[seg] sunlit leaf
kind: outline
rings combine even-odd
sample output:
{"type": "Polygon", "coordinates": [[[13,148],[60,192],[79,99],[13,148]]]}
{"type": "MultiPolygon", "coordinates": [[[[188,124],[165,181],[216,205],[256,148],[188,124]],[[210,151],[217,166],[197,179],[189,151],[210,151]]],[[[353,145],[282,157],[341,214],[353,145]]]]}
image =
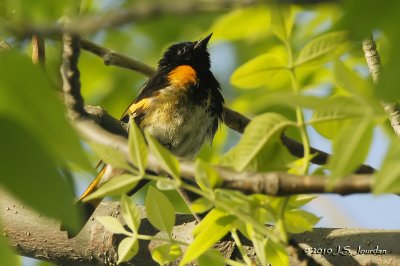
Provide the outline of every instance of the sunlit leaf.
{"type": "Polygon", "coordinates": [[[146,133],[146,138],[148,142],[150,148],[154,154],[158,159],[159,162],[163,169],[164,170],[173,177],[178,180],[180,179],[179,163],[177,159],[164,147],[152,136],[150,134],[146,133]]]}
{"type": "Polygon", "coordinates": [[[153,260],[154,260],[161,265],[164,265],[169,263],[175,260],[181,256],[181,250],[180,245],[167,243],[168,244],[163,244],[158,246],[151,251],[151,253],[153,260]]]}
{"type": "Polygon", "coordinates": [[[108,163],[112,165],[114,167],[129,170],[133,172],[138,171],[130,165],[129,164],[126,157],[124,153],[119,150],[107,145],[105,145],[93,142],[89,142],[90,145],[95,152],[103,161],[108,163]]]}
{"type": "Polygon", "coordinates": [[[132,200],[132,199],[127,196],[127,195],[123,194],[121,198],[121,205],[122,203],[121,209],[121,213],[124,219],[124,220],[130,229],[135,232],[138,232],[141,220],[139,211],[137,207],[132,200]]]}
{"type": "Polygon", "coordinates": [[[243,8],[232,11],[226,14],[219,17],[214,23],[209,31],[214,33],[213,38],[217,39],[234,40],[245,39],[245,40],[263,37],[267,36],[270,31],[270,13],[267,7],[263,6],[257,6],[255,7],[243,8]]]}
{"type": "Polygon", "coordinates": [[[134,237],[126,237],[119,243],[118,248],[118,259],[117,264],[119,264],[123,262],[128,261],[136,255],[139,249],[139,244],[138,240],[134,237]]]}
{"type": "Polygon", "coordinates": [[[225,260],[221,253],[217,250],[213,249],[209,249],[201,255],[197,259],[199,266],[211,266],[209,265],[218,266],[222,266],[226,265],[225,260]]]}
{"type": "Polygon", "coordinates": [[[289,265],[289,257],[287,252],[285,248],[282,244],[271,241],[273,240],[268,239],[265,248],[265,252],[268,259],[271,265],[280,265],[284,266],[289,265]]]}
{"type": "Polygon", "coordinates": [[[210,191],[211,190],[221,182],[221,180],[216,170],[210,165],[199,159],[197,159],[195,165],[195,177],[196,181],[200,188],[206,191],[210,191]]]}
{"type": "Polygon", "coordinates": [[[397,137],[393,137],[389,146],[389,150],[386,155],[380,170],[379,170],[375,176],[373,188],[373,193],[395,193],[400,194],[400,164],[398,163],[400,156],[400,143],[397,137]]]}
{"type": "Polygon", "coordinates": [[[143,177],[139,176],[135,176],[128,174],[122,174],[122,175],[114,177],[102,185],[95,191],[83,199],[83,201],[89,201],[98,198],[103,198],[107,196],[110,196],[119,195],[123,193],[126,193],[132,190],[143,177]]]}
{"type": "Polygon", "coordinates": [[[267,83],[269,79],[271,79],[277,75],[282,71],[284,71],[287,69],[284,63],[277,57],[273,54],[268,53],[256,57],[237,68],[232,75],[230,80],[233,85],[242,88],[246,89],[259,87],[267,83]]]}
{"type": "Polygon", "coordinates": [[[320,218],[309,212],[303,210],[295,209],[296,210],[292,210],[285,212],[284,216],[284,220],[285,228],[289,233],[301,233],[307,231],[312,231],[312,230],[314,226],[320,219],[320,218]]]}
{"type": "Polygon", "coordinates": [[[246,232],[252,242],[255,251],[257,255],[257,258],[262,266],[266,266],[268,265],[265,250],[265,248],[267,240],[264,236],[256,233],[252,225],[250,224],[246,224],[246,232]]]}
{"type": "Polygon", "coordinates": [[[114,234],[118,234],[131,235],[123,226],[119,220],[117,218],[109,216],[98,216],[94,218],[103,225],[106,230],[114,234]]]}
{"type": "Polygon", "coordinates": [[[225,213],[216,209],[214,209],[207,214],[207,215],[194,230],[193,233],[195,237],[192,243],[188,247],[179,265],[184,265],[197,258],[216,243],[219,240],[231,230],[233,226],[233,222],[236,218],[233,216],[225,213]]]}
{"type": "Polygon", "coordinates": [[[367,100],[372,102],[375,100],[372,100],[373,90],[371,84],[364,79],[359,76],[356,72],[349,69],[345,64],[338,60],[334,63],[334,75],[336,83],[342,88],[346,90],[350,93],[359,97],[367,100]]]}
{"type": "Polygon", "coordinates": [[[348,125],[342,129],[337,139],[334,140],[333,147],[333,154],[330,158],[328,164],[332,171],[332,175],[330,181],[331,185],[337,180],[352,172],[362,163],[363,163],[368,153],[371,142],[372,141],[373,125],[369,119],[363,119],[348,125]]]}
{"type": "MultiPolygon", "coordinates": [[[[283,129],[289,126],[291,122],[281,115],[273,113],[267,113],[255,117],[246,128],[239,143],[226,154],[222,159],[221,163],[224,165],[230,165],[237,171],[241,171],[243,170],[252,163],[261,164],[269,163],[268,160],[264,161],[256,159],[258,157],[264,159],[273,153],[276,155],[273,150],[268,150],[264,149],[273,139],[277,145],[275,137],[279,135],[283,129]]],[[[280,147],[269,146],[271,149],[275,147],[275,152],[280,147]]]]}
{"type": "Polygon", "coordinates": [[[141,174],[144,175],[146,169],[148,157],[148,153],[147,146],[142,133],[138,127],[137,126],[133,119],[130,120],[129,139],[129,145],[131,154],[131,158],[134,165],[138,167],[141,174]]]}
{"type": "Polygon", "coordinates": [[[292,209],[301,207],[311,201],[317,197],[316,195],[294,195],[296,196],[291,196],[287,204],[287,209],[292,209]]]}
{"type": "Polygon", "coordinates": [[[165,231],[170,234],[171,234],[173,226],[175,225],[175,212],[174,208],[167,197],[162,193],[153,187],[151,185],[148,190],[146,198],[145,203],[147,214],[148,219],[153,226],[160,230],[165,231]]]}
{"type": "Polygon", "coordinates": [[[191,209],[196,213],[203,213],[207,211],[212,208],[214,204],[210,200],[201,197],[197,199],[191,203],[191,209]]]}
{"type": "Polygon", "coordinates": [[[271,24],[273,32],[281,41],[286,42],[290,39],[294,23],[295,15],[294,6],[275,4],[277,5],[272,6],[271,15],[271,24]]]}
{"type": "Polygon", "coordinates": [[[297,58],[294,65],[299,66],[311,62],[316,59],[326,56],[332,55],[335,50],[346,43],[348,34],[345,32],[330,32],[317,37],[309,42],[301,49],[297,58]]]}
{"type": "Polygon", "coordinates": [[[179,181],[167,178],[160,178],[162,179],[158,179],[156,183],[156,187],[160,190],[166,191],[167,190],[174,190],[180,187],[180,183],[179,181]]]}

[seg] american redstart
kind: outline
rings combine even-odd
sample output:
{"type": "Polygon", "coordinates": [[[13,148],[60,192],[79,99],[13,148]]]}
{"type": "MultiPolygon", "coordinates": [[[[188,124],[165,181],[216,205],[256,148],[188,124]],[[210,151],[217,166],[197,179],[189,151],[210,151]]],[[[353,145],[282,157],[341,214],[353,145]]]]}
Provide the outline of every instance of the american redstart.
{"type": "MultiPolygon", "coordinates": [[[[223,105],[224,101],[219,84],[210,69],[211,65],[209,52],[207,46],[212,34],[199,41],[177,43],[168,48],[159,62],[156,73],[148,80],[140,91],[138,97],[126,110],[121,118],[122,122],[130,122],[130,116],[140,129],[147,132],[153,136],[165,147],[175,155],[183,159],[192,159],[198,152],[205,142],[211,142],[218,127],[223,118],[223,105]]],[[[113,177],[121,174],[123,170],[114,168],[106,163],[97,176],[80,198],[78,202],[85,210],[84,223],[88,220],[101,200],[95,200],[83,203],[82,200],[93,192],[99,187],[113,177]]]]}

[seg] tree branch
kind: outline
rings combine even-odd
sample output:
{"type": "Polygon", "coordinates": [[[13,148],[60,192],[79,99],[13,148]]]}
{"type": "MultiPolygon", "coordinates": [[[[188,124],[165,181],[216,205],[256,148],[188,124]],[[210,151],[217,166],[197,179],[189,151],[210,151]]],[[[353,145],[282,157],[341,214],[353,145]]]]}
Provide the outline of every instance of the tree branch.
{"type": "MultiPolygon", "coordinates": [[[[112,65],[133,70],[150,77],[155,73],[155,69],[135,59],[113,52],[106,48],[102,47],[87,40],[81,40],[81,45],[82,49],[99,56],[103,59],[105,65],[112,65]]],[[[224,123],[230,128],[240,133],[244,132],[245,127],[249,124],[251,120],[243,115],[225,106],[224,109],[224,123]]],[[[282,142],[287,148],[291,154],[299,158],[303,157],[304,153],[303,145],[299,142],[290,138],[284,134],[281,137],[282,142]]],[[[320,165],[326,164],[329,157],[329,154],[311,147],[311,152],[317,155],[311,159],[312,163],[320,165]]],[[[356,172],[359,174],[366,174],[373,173],[375,169],[367,165],[361,165],[356,172]]]]}
{"type": "MultiPolygon", "coordinates": [[[[380,58],[375,41],[374,41],[372,36],[369,38],[364,40],[362,45],[367,63],[373,82],[376,83],[378,82],[381,68],[381,62],[380,58]]],[[[383,102],[382,100],[382,105],[389,118],[391,125],[394,130],[396,135],[400,137],[400,106],[398,103],[390,102],[383,102]]]]}
{"type": "Polygon", "coordinates": [[[80,91],[81,87],[80,80],[80,73],[78,67],[78,63],[80,51],[80,41],[78,37],[70,34],[63,34],[63,59],[61,69],[60,71],[62,76],[63,82],[63,86],[64,98],[65,102],[69,115],[71,119],[75,119],[81,116],[85,116],[86,114],[84,107],[84,101],[81,95],[80,91]]]}
{"type": "MultiPolygon", "coordinates": [[[[117,247],[122,239],[122,235],[114,235],[107,231],[96,220],[91,219],[76,238],[68,239],[66,232],[60,231],[58,222],[43,216],[30,209],[22,203],[17,201],[6,191],[0,190],[0,225],[11,245],[22,255],[55,263],[59,265],[115,265],[117,258],[117,247]]],[[[293,248],[289,248],[291,265],[300,265],[307,251],[317,263],[325,265],[352,265],[356,264],[363,265],[369,264],[390,265],[397,262],[400,252],[400,230],[341,229],[327,228],[317,228],[312,231],[292,236],[293,240],[305,251],[294,255],[293,248]],[[343,248],[347,245],[354,254],[360,245],[362,250],[386,250],[387,254],[360,254],[344,256],[334,256],[325,254],[311,254],[312,248],[331,248],[336,253],[339,246],[343,248]]],[[[183,215],[177,215],[177,221],[173,229],[172,234],[177,241],[191,242],[193,229],[196,224],[191,216],[183,215]]],[[[151,258],[150,251],[164,242],[161,241],[139,241],[139,253],[126,265],[157,265],[151,258]]],[[[102,202],[95,212],[94,216],[114,216],[122,222],[120,204],[116,202],[102,202]]],[[[140,211],[141,223],[139,233],[163,238],[167,236],[158,231],[147,221],[145,211],[143,207],[138,206],[140,211]]],[[[225,257],[233,259],[240,259],[240,255],[237,251],[233,242],[225,240],[216,246],[225,257]]],[[[248,250],[249,255],[254,254],[254,250],[249,246],[250,242],[243,238],[242,242],[248,250]]],[[[177,265],[179,261],[175,261],[172,265],[177,265]]]]}
{"type": "MultiPolygon", "coordinates": [[[[180,1],[179,4],[172,5],[167,2],[161,2],[153,3],[147,2],[144,4],[135,4],[129,7],[123,9],[109,10],[105,13],[77,18],[72,22],[67,24],[48,26],[23,24],[21,25],[11,25],[6,23],[6,28],[18,36],[25,36],[34,34],[38,34],[42,36],[60,36],[65,33],[71,33],[83,36],[91,34],[106,29],[123,25],[133,21],[140,21],[164,15],[175,16],[187,16],[191,14],[197,14],[203,12],[214,12],[227,10],[235,8],[256,5],[263,2],[258,0],[217,0],[211,1],[197,0],[195,1],[180,1]]],[[[309,4],[332,3],[339,3],[341,0],[282,0],[279,4],[309,4]]],[[[267,3],[276,4],[276,0],[268,0],[267,3]]]]}
{"type": "MultiPolygon", "coordinates": [[[[337,182],[333,188],[327,192],[325,188],[329,179],[324,176],[299,176],[286,173],[275,172],[265,173],[241,172],[239,173],[227,168],[216,166],[215,168],[223,182],[220,188],[233,189],[238,190],[248,194],[259,193],[276,196],[311,193],[335,193],[343,195],[354,193],[371,193],[373,179],[371,175],[351,175],[337,182]]],[[[125,159],[131,164],[127,137],[119,135],[113,134],[99,126],[91,120],[84,120],[80,119],[74,123],[78,131],[83,138],[107,146],[111,146],[123,154],[125,159]]],[[[181,172],[181,177],[194,182],[194,178],[195,168],[193,162],[180,162],[181,172]]],[[[150,153],[147,168],[150,171],[156,173],[163,173],[162,168],[155,156],[150,153]]]]}

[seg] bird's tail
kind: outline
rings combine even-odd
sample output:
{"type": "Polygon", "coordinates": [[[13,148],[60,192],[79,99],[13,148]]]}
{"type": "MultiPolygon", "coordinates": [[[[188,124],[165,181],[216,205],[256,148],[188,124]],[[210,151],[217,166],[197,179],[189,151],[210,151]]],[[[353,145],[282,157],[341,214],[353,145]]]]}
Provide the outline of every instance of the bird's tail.
{"type": "Polygon", "coordinates": [[[64,226],[62,225],[60,230],[67,231],[68,237],[71,238],[76,236],[82,229],[86,224],[94,212],[97,207],[103,199],[101,198],[95,199],[88,201],[83,201],[86,197],[92,193],[97,190],[99,182],[103,177],[106,169],[106,165],[104,165],[101,170],[96,177],[85,191],[80,197],[76,203],[76,205],[79,209],[81,213],[81,227],[78,231],[74,231],[70,230],[64,226]]]}

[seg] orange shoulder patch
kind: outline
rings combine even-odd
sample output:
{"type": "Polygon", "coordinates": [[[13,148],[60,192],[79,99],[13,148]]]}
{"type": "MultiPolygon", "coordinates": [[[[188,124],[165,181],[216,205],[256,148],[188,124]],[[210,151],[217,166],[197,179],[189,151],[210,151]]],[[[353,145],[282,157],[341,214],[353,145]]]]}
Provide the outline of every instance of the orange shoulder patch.
{"type": "Polygon", "coordinates": [[[189,84],[193,84],[197,82],[197,77],[196,72],[191,66],[187,65],[182,65],[177,67],[170,72],[168,76],[168,80],[170,81],[171,85],[180,86],[185,86],[189,84]]]}

